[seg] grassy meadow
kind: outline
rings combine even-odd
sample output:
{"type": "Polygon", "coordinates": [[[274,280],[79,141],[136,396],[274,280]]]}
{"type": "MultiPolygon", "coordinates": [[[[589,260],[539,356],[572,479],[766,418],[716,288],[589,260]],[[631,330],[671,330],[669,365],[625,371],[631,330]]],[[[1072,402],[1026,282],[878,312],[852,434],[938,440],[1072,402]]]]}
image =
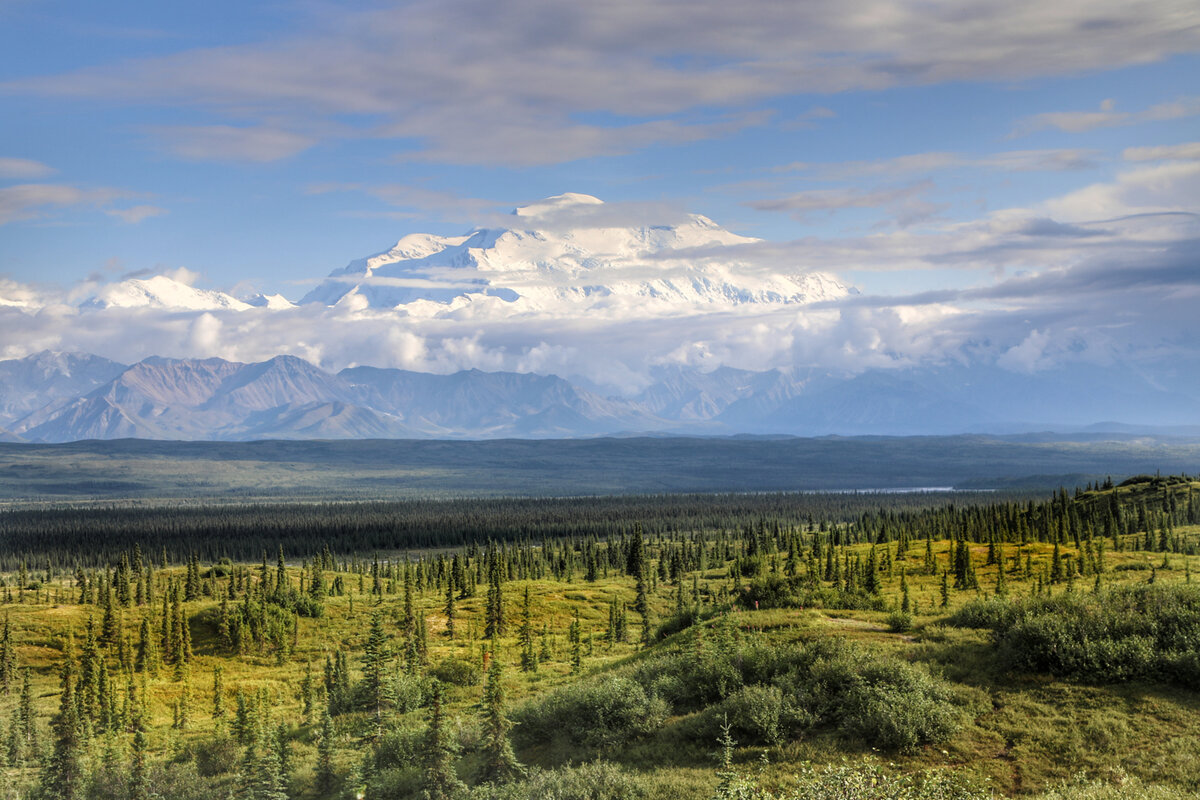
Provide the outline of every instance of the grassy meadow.
{"type": "Polygon", "coordinates": [[[106,569],[29,568],[4,575],[3,606],[11,663],[0,707],[0,799],[9,800],[77,791],[77,797],[597,797],[709,798],[752,797],[1192,797],[1200,790],[1200,526],[1186,520],[1196,482],[1148,482],[996,512],[1013,524],[973,541],[936,511],[883,519],[870,537],[862,537],[864,522],[825,520],[783,529],[760,517],[729,529],[562,539],[388,553],[338,553],[246,563],[113,563],[106,569]],[[69,649],[76,666],[77,741],[68,755],[82,776],[73,789],[53,783],[63,740],[62,667],[69,649]],[[489,681],[502,687],[501,713],[521,772],[490,781],[489,681]],[[429,729],[435,703],[452,785],[438,785],[429,729]],[[1117,508],[1117,529],[1105,537],[1096,498],[1117,508]],[[164,622],[178,612],[187,628],[187,656],[164,622]],[[88,624],[98,642],[87,678],[88,624]],[[251,780],[257,771],[275,771],[274,786],[251,780]],[[146,628],[158,653],[143,652],[146,628]],[[1020,519],[1039,519],[1044,535],[1020,519]]]}

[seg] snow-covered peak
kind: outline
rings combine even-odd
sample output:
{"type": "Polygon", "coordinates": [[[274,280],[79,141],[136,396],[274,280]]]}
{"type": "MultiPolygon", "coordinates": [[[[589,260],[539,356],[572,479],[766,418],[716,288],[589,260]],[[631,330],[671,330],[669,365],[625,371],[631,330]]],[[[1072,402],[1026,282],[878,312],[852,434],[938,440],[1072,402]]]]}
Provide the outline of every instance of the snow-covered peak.
{"type": "Polygon", "coordinates": [[[164,275],[159,275],[148,278],[134,278],[103,286],[83,305],[98,308],[118,307],[123,308],[152,308],[202,311],[209,310],[248,310],[251,306],[224,292],[199,289],[164,275]]]}
{"type": "Polygon", "coordinates": [[[537,217],[551,212],[578,206],[590,206],[603,205],[603,201],[593,196],[585,194],[568,192],[519,207],[513,210],[514,215],[522,217],[537,217]]]}
{"type": "Polygon", "coordinates": [[[280,294],[274,294],[268,295],[260,293],[245,300],[248,305],[269,310],[284,310],[295,308],[295,304],[280,294]]]}
{"type": "Polygon", "coordinates": [[[476,316],[517,313],[572,316],[586,310],[636,315],[671,314],[751,304],[803,304],[845,296],[849,290],[829,274],[808,272],[802,265],[787,273],[770,273],[738,258],[736,247],[759,241],[727,231],[706,217],[694,214],[652,224],[650,219],[629,225],[629,214],[590,195],[566,193],[515,209],[512,227],[475,230],[456,238],[417,233],[404,236],[391,250],[351,262],[309,293],[300,303],[367,305],[376,308],[394,308],[421,317],[463,313],[468,304],[476,316]],[[708,258],[698,263],[672,254],[694,248],[719,249],[730,247],[729,259],[708,258]]]}

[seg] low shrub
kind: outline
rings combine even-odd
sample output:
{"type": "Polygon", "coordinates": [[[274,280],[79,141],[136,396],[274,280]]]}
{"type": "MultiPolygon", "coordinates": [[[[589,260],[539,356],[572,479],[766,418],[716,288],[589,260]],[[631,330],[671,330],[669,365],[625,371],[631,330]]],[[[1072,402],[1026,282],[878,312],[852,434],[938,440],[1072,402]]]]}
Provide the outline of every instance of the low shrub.
{"type": "Polygon", "coordinates": [[[513,716],[518,725],[516,732],[518,736],[530,741],[546,741],[561,735],[573,743],[598,750],[620,747],[640,735],[654,731],[662,725],[667,713],[667,705],[662,699],[648,692],[633,679],[610,675],[569,685],[518,709],[513,716]]]}
{"type": "Polygon", "coordinates": [[[443,683],[456,686],[471,686],[478,685],[482,678],[482,670],[475,664],[458,658],[448,657],[442,660],[430,670],[430,674],[443,683]]]}
{"type": "Polygon", "coordinates": [[[752,581],[743,589],[739,599],[740,604],[747,609],[798,608],[819,608],[884,611],[888,609],[888,601],[878,595],[873,595],[863,591],[846,591],[829,587],[811,586],[799,579],[790,579],[777,573],[768,573],[752,581]]]}
{"type": "Polygon", "coordinates": [[[906,632],[912,629],[913,625],[913,618],[912,614],[902,611],[893,611],[888,616],[886,622],[890,631],[898,633],[906,632]]]}
{"type": "Polygon", "coordinates": [[[422,761],[425,732],[420,728],[397,727],[388,730],[380,737],[374,753],[374,765],[376,770],[400,769],[422,761]]]}
{"type": "Polygon", "coordinates": [[[211,777],[228,773],[238,768],[241,751],[240,745],[227,733],[222,730],[210,737],[194,741],[188,745],[188,750],[195,763],[198,774],[203,777],[211,777]]]}
{"type": "Polygon", "coordinates": [[[735,642],[718,632],[717,641],[697,650],[644,660],[634,674],[640,684],[669,701],[676,712],[704,711],[703,734],[714,737],[725,719],[741,740],[772,744],[825,725],[880,749],[907,750],[948,739],[957,728],[959,718],[945,683],[917,667],[894,658],[882,657],[835,637],[784,646],[771,646],[758,640],[735,642]]]}
{"type": "Polygon", "coordinates": [[[1200,660],[1200,586],[1145,584],[1089,594],[1067,593],[1051,597],[1004,600],[995,599],[971,603],[949,618],[952,625],[990,628],[994,632],[1001,662],[1009,669],[1050,674],[1099,682],[1125,681],[1148,678],[1195,686],[1200,660]]]}
{"type": "Polygon", "coordinates": [[[406,713],[424,707],[429,696],[429,685],[428,680],[418,675],[414,675],[403,672],[397,672],[392,681],[392,696],[397,710],[401,713],[406,713]]]}
{"type": "Polygon", "coordinates": [[[759,786],[756,778],[726,772],[712,800],[993,800],[994,795],[990,790],[980,787],[964,776],[942,771],[933,771],[917,775],[891,775],[875,765],[867,763],[820,766],[803,765],[798,776],[798,785],[777,794],[759,786]]]}
{"type": "Polygon", "coordinates": [[[790,727],[790,715],[785,707],[786,699],[778,686],[752,685],[744,687],[707,711],[708,731],[713,736],[721,733],[723,726],[727,724],[735,737],[741,742],[750,743],[778,744],[782,739],[786,727],[790,727]]]}
{"type": "Polygon", "coordinates": [[[498,786],[490,784],[476,787],[470,794],[470,800],[639,800],[650,795],[643,779],[625,771],[610,763],[598,761],[578,766],[546,771],[535,771],[525,781],[498,786]]]}

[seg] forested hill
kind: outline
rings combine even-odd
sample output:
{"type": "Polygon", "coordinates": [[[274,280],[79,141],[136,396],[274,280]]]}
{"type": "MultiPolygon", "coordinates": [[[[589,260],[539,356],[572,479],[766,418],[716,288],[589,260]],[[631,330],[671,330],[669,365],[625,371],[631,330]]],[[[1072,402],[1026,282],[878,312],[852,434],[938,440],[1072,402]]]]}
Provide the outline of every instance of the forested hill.
{"type": "Polygon", "coordinates": [[[144,499],[381,498],[635,494],[681,492],[830,491],[925,487],[1050,489],[1142,473],[1192,473],[1200,471],[1200,440],[1110,435],[1101,439],[1048,434],[1035,437],[735,437],[731,438],[649,437],[543,440],[437,441],[424,440],[207,442],[97,441],[52,445],[0,443],[0,499],[49,501],[129,498],[144,499]]]}

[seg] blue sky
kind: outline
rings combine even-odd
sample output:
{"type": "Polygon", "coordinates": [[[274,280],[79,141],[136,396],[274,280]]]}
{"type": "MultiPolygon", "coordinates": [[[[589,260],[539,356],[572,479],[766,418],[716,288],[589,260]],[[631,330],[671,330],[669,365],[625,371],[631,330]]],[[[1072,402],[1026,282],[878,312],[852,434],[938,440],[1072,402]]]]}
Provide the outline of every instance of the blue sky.
{"type": "MultiPolygon", "coordinates": [[[[992,303],[945,347],[917,351],[911,326],[880,348],[906,361],[961,354],[966,342],[997,338],[995,358],[1023,344],[1032,329],[1095,341],[1079,313],[1043,296],[1003,307],[1028,322],[998,324],[1000,304],[976,294],[1017,278],[1101,269],[1096,239],[1062,233],[1118,218],[1150,220],[1103,229],[1110,254],[1125,253],[1124,267],[1167,252],[1194,267],[1200,130],[1200,8],[1193,2],[900,2],[893,0],[791,4],[705,0],[574,4],[539,0],[411,2],[167,3],[0,0],[0,277],[17,293],[70,292],[73,285],[183,269],[198,286],[235,292],[279,292],[295,301],[327,273],[415,231],[454,235],[517,205],[565,191],[704,214],[734,232],[767,240],[762,263],[833,273],[898,319],[914,293],[941,291],[957,312],[992,303]],[[1058,225],[1054,246],[1030,245],[1036,225],[1058,225]]],[[[1186,319],[1147,314],[1109,344],[1156,350],[1186,319]]],[[[1147,288],[1147,298],[1181,303],[1193,287],[1186,282],[1147,288]]],[[[35,346],[13,323],[4,352],[16,355],[35,346]]],[[[36,342],[64,345],[48,328],[36,342]]]]}

